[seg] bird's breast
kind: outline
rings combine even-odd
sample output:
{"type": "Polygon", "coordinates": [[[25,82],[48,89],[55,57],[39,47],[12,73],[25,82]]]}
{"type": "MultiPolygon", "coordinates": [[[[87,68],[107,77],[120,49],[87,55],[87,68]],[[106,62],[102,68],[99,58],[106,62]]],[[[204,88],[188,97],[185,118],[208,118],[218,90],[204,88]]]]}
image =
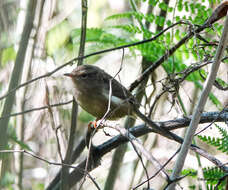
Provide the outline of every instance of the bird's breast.
{"type": "Polygon", "coordinates": [[[83,109],[97,118],[100,119],[107,113],[107,111],[113,112],[114,113],[110,113],[108,119],[112,120],[115,119],[120,118],[130,113],[129,104],[127,101],[113,95],[111,96],[111,100],[108,93],[104,91],[100,91],[95,89],[91,90],[87,89],[86,91],[81,90],[74,93],[74,95],[76,99],[79,104],[83,109]],[[109,101],[111,101],[110,104],[110,108],[109,105],[109,101]]]}

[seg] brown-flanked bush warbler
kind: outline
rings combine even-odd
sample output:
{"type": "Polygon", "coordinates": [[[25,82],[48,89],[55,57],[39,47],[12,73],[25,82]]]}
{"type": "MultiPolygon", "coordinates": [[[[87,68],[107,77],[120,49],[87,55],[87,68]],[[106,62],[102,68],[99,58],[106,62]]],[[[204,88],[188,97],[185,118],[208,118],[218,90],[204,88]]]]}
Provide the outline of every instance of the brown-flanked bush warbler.
{"type": "Polygon", "coordinates": [[[111,120],[115,120],[122,117],[126,115],[132,115],[133,108],[132,104],[134,103],[134,98],[131,94],[126,88],[110,75],[103,70],[96,66],[90,65],[82,65],[77,67],[70,73],[63,74],[72,79],[74,87],[73,94],[78,103],[83,109],[97,118],[96,121],[100,120],[106,115],[105,119],[111,120]],[[108,108],[110,110],[107,112],[108,108]]]}

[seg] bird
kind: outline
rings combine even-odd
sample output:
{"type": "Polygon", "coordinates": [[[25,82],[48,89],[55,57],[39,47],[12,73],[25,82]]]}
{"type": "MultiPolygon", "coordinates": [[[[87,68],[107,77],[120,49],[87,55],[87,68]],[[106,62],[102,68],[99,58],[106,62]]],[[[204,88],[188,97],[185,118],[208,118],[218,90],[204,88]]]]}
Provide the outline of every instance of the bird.
{"type": "Polygon", "coordinates": [[[94,127],[90,130],[91,125],[89,123],[86,138],[86,144],[88,148],[89,146],[90,138],[93,131],[97,129],[96,124],[97,121],[103,118],[109,120],[116,120],[127,115],[136,116],[140,118],[152,128],[157,132],[168,138],[173,139],[179,142],[184,142],[180,137],[154,122],[140,112],[139,108],[138,110],[139,105],[132,94],[120,83],[113,77],[98,67],[93,65],[80,65],[75,68],[71,73],[65,73],[64,75],[71,78],[73,83],[73,95],[81,107],[86,111],[96,117],[96,121],[93,123],[94,127]]]}
{"type": "Polygon", "coordinates": [[[106,116],[105,119],[110,120],[116,120],[123,117],[127,115],[133,115],[133,106],[132,106],[135,102],[133,95],[119,82],[114,78],[103,70],[96,66],[84,64],[76,67],[71,73],[65,73],[64,75],[71,78],[73,83],[73,95],[76,100],[81,107],[86,111],[95,117],[96,117],[96,122],[106,116]]]}

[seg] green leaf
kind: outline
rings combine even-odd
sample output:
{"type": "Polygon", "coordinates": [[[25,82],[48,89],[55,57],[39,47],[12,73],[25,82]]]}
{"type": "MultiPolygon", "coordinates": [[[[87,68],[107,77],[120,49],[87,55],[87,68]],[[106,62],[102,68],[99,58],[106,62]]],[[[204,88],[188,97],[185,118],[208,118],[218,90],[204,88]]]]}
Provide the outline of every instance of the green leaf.
{"type": "Polygon", "coordinates": [[[195,7],[194,3],[191,3],[190,6],[191,11],[194,15],[195,11],[195,7]]]}
{"type": "MultiPolygon", "coordinates": [[[[204,168],[203,171],[204,179],[206,180],[207,184],[212,186],[212,188],[210,189],[216,189],[213,186],[215,186],[218,182],[219,179],[225,175],[225,172],[224,172],[220,169],[217,167],[206,167],[208,168],[204,168]]],[[[226,181],[223,181],[221,185],[220,184],[219,189],[225,189],[222,187],[225,187],[225,183],[224,182],[226,181]]]]}
{"type": "Polygon", "coordinates": [[[176,40],[178,40],[179,42],[180,38],[180,32],[178,28],[175,32],[175,36],[176,40]]]}
{"type": "Polygon", "coordinates": [[[114,20],[126,18],[131,18],[133,17],[137,19],[142,20],[144,18],[144,14],[139,12],[131,11],[129,12],[121,13],[112,15],[106,18],[105,20],[114,20]]]}
{"type": "Polygon", "coordinates": [[[1,61],[3,66],[6,66],[4,65],[10,61],[14,61],[16,57],[16,53],[13,47],[7,47],[9,48],[5,48],[2,52],[2,54],[1,61]]]}
{"type": "Polygon", "coordinates": [[[156,42],[155,40],[154,42],[146,43],[136,46],[137,49],[141,51],[142,56],[146,57],[149,60],[153,62],[154,61],[161,55],[164,53],[164,48],[161,44],[156,42]]]}
{"type": "Polygon", "coordinates": [[[193,169],[185,169],[181,171],[181,175],[186,175],[196,178],[197,176],[197,170],[193,169]]]}
{"type": "Polygon", "coordinates": [[[155,20],[155,23],[160,26],[164,26],[165,20],[166,19],[162,16],[157,16],[155,20]]]}
{"type": "Polygon", "coordinates": [[[153,14],[149,14],[145,16],[145,20],[151,23],[155,20],[155,15],[153,14]]]}
{"type": "Polygon", "coordinates": [[[182,11],[183,7],[183,1],[181,0],[179,0],[177,6],[178,11],[182,11]]]}
{"type": "Polygon", "coordinates": [[[222,138],[221,137],[217,138],[209,136],[204,136],[198,135],[198,138],[202,140],[204,142],[217,148],[217,150],[219,150],[227,154],[228,154],[228,134],[226,130],[224,128],[220,127],[216,124],[215,125],[217,129],[218,129],[220,134],[221,134],[222,138]]]}
{"type": "Polygon", "coordinates": [[[9,139],[20,146],[21,148],[22,149],[32,151],[32,150],[27,144],[22,141],[18,140],[18,138],[14,136],[10,136],[10,138],[9,139]]]}
{"type": "Polygon", "coordinates": [[[186,2],[188,1],[184,2],[185,11],[188,12],[189,12],[188,2],[186,2]]]}
{"type": "Polygon", "coordinates": [[[114,20],[118,19],[127,18],[131,18],[134,12],[124,12],[126,13],[121,13],[112,15],[104,19],[107,20],[113,20],[114,18],[114,20]]]}
{"type": "Polygon", "coordinates": [[[181,20],[180,16],[176,16],[175,18],[176,22],[179,22],[181,20]]]}
{"type": "Polygon", "coordinates": [[[149,0],[149,4],[152,6],[156,6],[156,4],[160,1],[158,0],[149,0]]]}
{"type": "Polygon", "coordinates": [[[168,5],[166,3],[162,2],[160,3],[159,4],[159,8],[160,8],[165,11],[167,11],[168,5]]]}
{"type": "Polygon", "coordinates": [[[172,24],[171,20],[167,20],[166,22],[167,26],[171,26],[172,24]]]}
{"type": "Polygon", "coordinates": [[[227,83],[223,80],[220,78],[216,78],[216,80],[219,84],[220,85],[224,88],[227,88],[228,87],[228,83],[227,83]]]}
{"type": "Polygon", "coordinates": [[[174,10],[173,7],[168,7],[168,10],[166,11],[171,12],[174,10]]]}
{"type": "Polygon", "coordinates": [[[189,51],[188,47],[187,47],[185,43],[182,47],[182,50],[184,54],[186,59],[189,59],[190,58],[189,51]]]}
{"type": "MultiPolygon", "coordinates": [[[[118,45],[118,44],[126,42],[123,38],[120,38],[110,33],[109,33],[102,29],[96,28],[88,28],[87,31],[86,42],[92,42],[96,43],[109,44],[118,45]]],[[[80,29],[75,29],[71,32],[71,36],[73,44],[79,44],[80,40],[80,29]]],[[[112,28],[119,28],[125,30],[137,30],[134,28],[130,26],[132,25],[126,25],[122,26],[118,25],[119,26],[112,26],[112,28]]]]}
{"type": "Polygon", "coordinates": [[[170,32],[167,32],[166,35],[166,42],[167,44],[171,44],[171,36],[170,32]]]}
{"type": "Polygon", "coordinates": [[[136,34],[137,33],[142,33],[142,32],[139,27],[132,24],[127,24],[129,25],[117,25],[109,27],[111,28],[115,28],[124,30],[130,33],[136,34]]]}

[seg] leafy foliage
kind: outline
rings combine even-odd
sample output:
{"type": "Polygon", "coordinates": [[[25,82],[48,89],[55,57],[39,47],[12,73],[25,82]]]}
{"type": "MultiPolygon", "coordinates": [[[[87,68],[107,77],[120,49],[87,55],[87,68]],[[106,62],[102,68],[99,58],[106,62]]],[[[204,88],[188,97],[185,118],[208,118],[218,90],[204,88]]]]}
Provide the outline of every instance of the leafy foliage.
{"type": "MultiPolygon", "coordinates": [[[[208,167],[203,169],[204,179],[205,180],[207,184],[207,188],[210,189],[214,189],[214,188],[218,183],[218,182],[225,174],[222,170],[216,167],[208,167]]],[[[224,180],[218,187],[218,189],[224,189],[226,184],[224,180]]]]}
{"type": "Polygon", "coordinates": [[[128,12],[116,14],[110,16],[105,19],[108,20],[113,20],[126,18],[125,19],[127,18],[129,19],[133,18],[138,19],[141,21],[146,18],[144,14],[139,12],[131,11],[132,12],[128,12]]]}
{"type": "Polygon", "coordinates": [[[195,178],[196,176],[197,178],[197,171],[193,169],[185,169],[181,171],[181,175],[187,175],[195,178]]]}
{"type": "MultiPolygon", "coordinates": [[[[126,42],[126,40],[125,39],[112,34],[105,31],[105,30],[97,28],[89,28],[91,29],[87,29],[87,31],[86,42],[95,43],[99,43],[105,45],[119,45],[126,42]]],[[[73,44],[78,44],[80,40],[80,34],[81,30],[79,29],[75,29],[71,32],[71,36],[73,44]]]]}
{"type": "Polygon", "coordinates": [[[198,138],[204,142],[215,147],[219,150],[227,154],[228,154],[228,134],[226,130],[222,128],[215,124],[215,125],[222,137],[218,138],[213,137],[209,136],[204,136],[198,135],[198,138]]]}
{"type": "Polygon", "coordinates": [[[46,45],[48,54],[52,55],[53,54],[61,47],[66,45],[67,41],[69,40],[69,36],[71,28],[68,23],[68,22],[65,21],[56,26],[52,29],[49,32],[47,36],[46,45]]]}
{"type": "MultiPolygon", "coordinates": [[[[198,171],[194,169],[185,169],[181,171],[181,174],[182,176],[187,175],[189,177],[196,179],[200,181],[205,181],[207,185],[207,189],[214,189],[216,185],[217,185],[219,181],[225,174],[226,173],[217,167],[205,167],[207,168],[203,168],[203,179],[198,177],[198,171]]],[[[224,189],[225,187],[225,181],[223,181],[218,187],[218,189],[224,189]]],[[[195,185],[188,188],[192,189],[197,189],[195,185]]]]}
{"type": "MultiPolygon", "coordinates": [[[[152,13],[144,14],[142,12],[130,11],[128,12],[120,13],[109,16],[104,20],[107,22],[112,21],[110,25],[102,28],[88,28],[86,41],[87,43],[87,52],[89,52],[107,48],[116,47],[121,45],[133,43],[142,40],[138,36],[139,34],[143,36],[147,39],[153,37],[156,33],[146,28],[143,23],[147,22],[165,27],[170,25],[174,22],[152,13]],[[137,20],[140,24],[138,25],[132,21],[137,20]],[[113,21],[115,21],[119,24],[114,24],[113,21]]],[[[215,55],[215,49],[211,46],[199,46],[207,41],[217,40],[212,36],[216,34],[214,30],[208,28],[207,32],[211,35],[203,37],[206,41],[202,41],[195,37],[183,45],[166,61],[162,65],[162,66],[168,74],[177,73],[177,72],[181,73],[186,69],[190,67],[186,61],[186,60],[191,59],[198,61],[202,61],[206,57],[215,55]]],[[[136,51],[140,51],[140,54],[150,62],[153,63],[157,61],[161,56],[163,56],[167,49],[171,47],[175,44],[174,41],[179,41],[187,34],[189,29],[186,25],[184,30],[179,28],[178,26],[173,34],[169,31],[162,35],[156,40],[129,48],[134,55],[136,51]]],[[[204,23],[208,17],[212,13],[212,9],[207,7],[199,2],[194,3],[189,1],[179,0],[177,6],[177,11],[181,13],[183,12],[187,12],[187,14],[179,14],[182,16],[176,16],[174,21],[186,20],[190,21],[192,25],[191,27],[195,27],[204,23]]],[[[200,73],[206,73],[203,68],[192,73],[186,77],[187,81],[193,82],[196,88],[202,89],[202,82],[205,82],[201,77],[200,73]]],[[[71,43],[75,46],[79,45],[80,35],[80,29],[74,29],[71,33],[71,43]]],[[[175,9],[162,2],[156,1],[151,2],[153,6],[157,6],[163,10],[172,11],[175,9]]],[[[215,95],[211,93],[208,97],[216,107],[221,108],[221,104],[215,95]]],[[[226,87],[226,82],[219,78],[216,80],[224,87],[226,87]]],[[[222,31],[222,25],[217,24],[213,27],[218,31],[222,31]]],[[[179,75],[180,76],[184,77],[184,73],[179,75]]]]}

